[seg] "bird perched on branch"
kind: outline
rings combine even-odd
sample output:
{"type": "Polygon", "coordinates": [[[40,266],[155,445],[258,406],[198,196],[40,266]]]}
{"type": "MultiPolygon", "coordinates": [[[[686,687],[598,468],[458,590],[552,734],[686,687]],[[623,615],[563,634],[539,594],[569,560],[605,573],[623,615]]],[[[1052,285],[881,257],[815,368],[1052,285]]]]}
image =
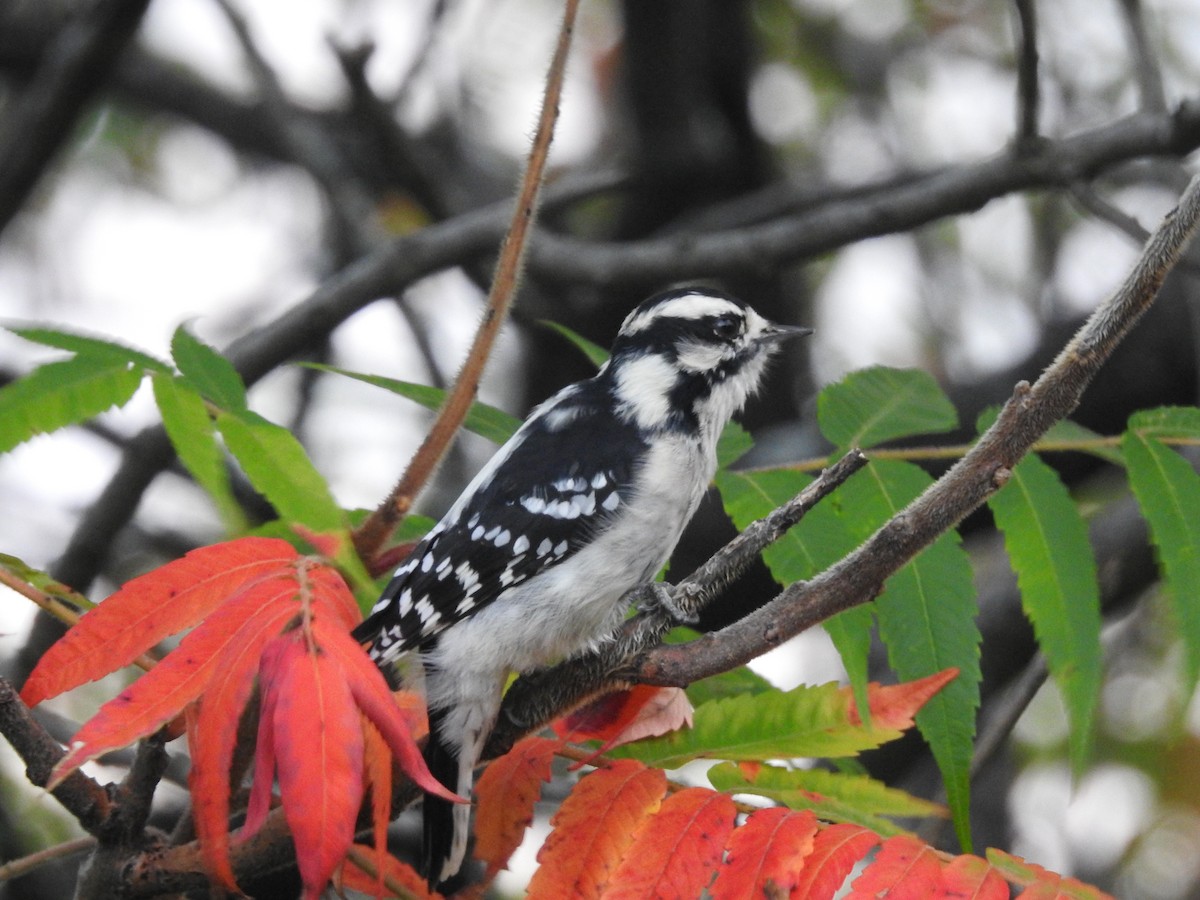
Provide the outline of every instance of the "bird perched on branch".
{"type": "MultiPolygon", "coordinates": [[[[466,488],[458,500],[398,568],[369,617],[354,633],[384,669],[408,651],[420,651],[431,727],[426,756],[432,773],[462,796],[469,796],[474,770],[497,715],[506,678],[576,654],[610,637],[623,616],[626,592],[651,582],[665,563],[716,472],[716,442],[726,424],[759,386],[767,361],[783,339],[810,333],[809,329],[772,324],[740,300],[706,287],[664,291],[642,303],[623,321],[608,361],[593,378],[568,386],[538,407],[466,488]]],[[[424,867],[432,885],[458,872],[466,850],[470,807],[426,797],[424,867]]],[[[669,594],[655,594],[670,609],[669,594]]]]}

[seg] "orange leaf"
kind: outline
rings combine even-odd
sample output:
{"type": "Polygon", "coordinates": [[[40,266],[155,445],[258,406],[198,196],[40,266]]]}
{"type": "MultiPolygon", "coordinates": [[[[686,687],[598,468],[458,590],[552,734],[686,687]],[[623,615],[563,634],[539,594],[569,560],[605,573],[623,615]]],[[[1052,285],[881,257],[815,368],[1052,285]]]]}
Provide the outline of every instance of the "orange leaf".
{"type": "Polygon", "coordinates": [[[815,838],[812,851],[806,859],[802,870],[791,895],[808,900],[830,900],[842,885],[856,863],[866,855],[880,840],[874,832],[857,825],[842,823],[821,828],[815,838]]]}
{"type": "MultiPolygon", "coordinates": [[[[943,687],[960,674],[958,668],[949,668],[914,681],[894,685],[882,686],[873,682],[868,689],[869,705],[873,727],[899,730],[903,731],[913,727],[915,714],[943,687]]],[[[850,689],[846,687],[845,692],[849,706],[850,719],[853,724],[860,725],[861,721],[850,689]]]]}
{"type": "Polygon", "coordinates": [[[384,873],[389,855],[387,849],[387,831],[391,816],[392,782],[392,756],[381,734],[365,715],[360,715],[364,738],[365,764],[365,774],[371,793],[372,820],[374,841],[374,857],[378,875],[375,886],[376,896],[382,896],[384,889],[384,873]]]}
{"type": "MultiPolygon", "coordinates": [[[[378,876],[371,876],[349,860],[343,868],[341,879],[342,887],[378,897],[377,886],[381,880],[401,887],[406,891],[405,900],[437,900],[441,895],[428,889],[425,879],[416,872],[412,867],[390,855],[385,855],[383,864],[378,871],[378,876]]],[[[392,897],[401,896],[394,891],[386,892],[381,896],[392,897]]],[[[369,848],[362,847],[363,852],[374,855],[373,851],[369,848]]]]}
{"type": "Polygon", "coordinates": [[[606,769],[597,770],[581,780],[552,818],[553,830],[538,854],[539,867],[529,885],[527,900],[557,900],[568,897],[582,899],[598,897],[632,840],[634,832],[641,820],[659,808],[667,783],[663,770],[649,768],[633,760],[619,760],[606,769]]]}
{"type": "Polygon", "coordinates": [[[648,897],[699,897],[712,880],[722,857],[726,840],[735,825],[736,807],[729,797],[706,788],[694,787],[677,792],[666,799],[658,812],[641,821],[631,846],[603,894],[604,900],[635,900],[648,897]]]}
{"type": "Polygon", "coordinates": [[[409,712],[397,705],[383,675],[349,633],[323,619],[315,619],[312,632],[318,637],[323,649],[337,660],[356,704],[379,730],[405,774],[424,791],[454,802],[467,802],[440,784],[429,771],[413,737],[416,726],[409,712]]]}
{"type": "Polygon", "coordinates": [[[360,717],[350,690],[336,660],[319,645],[310,648],[300,631],[275,639],[286,643],[277,660],[281,668],[272,718],[279,786],[286,819],[294,841],[298,865],[304,886],[304,897],[317,900],[353,842],[355,821],[363,799],[363,741],[360,717]]]}
{"type": "Polygon", "coordinates": [[[199,622],[227,598],[258,580],[277,575],[299,555],[287,541],[271,538],[248,537],[191,551],[183,557],[132,580],[82,617],[78,624],[42,656],[20,694],[25,703],[31,706],[123,667],[163,639],[199,622]]]}
{"type": "Polygon", "coordinates": [[[936,892],[931,896],[932,900],[1010,900],[1010,890],[1002,876],[985,860],[973,855],[960,855],[942,868],[941,878],[936,892]]]}
{"type": "Polygon", "coordinates": [[[193,764],[189,776],[196,830],[208,868],[214,879],[231,891],[237,890],[228,861],[228,828],[230,768],[237,738],[239,720],[252,692],[263,648],[295,613],[290,604],[276,604],[248,619],[216,658],[215,673],[199,704],[199,712],[189,742],[193,764]]]}
{"type": "Polygon", "coordinates": [[[713,899],[773,896],[785,896],[791,893],[813,848],[818,823],[812,811],[793,811],[780,807],[759,810],[751,814],[743,825],[733,831],[727,844],[728,857],[721,867],[711,890],[713,899]]]}
{"type": "Polygon", "coordinates": [[[553,756],[562,744],[558,741],[532,736],[519,741],[510,751],[487,766],[475,785],[478,802],[476,815],[474,856],[488,864],[484,880],[489,881],[504,868],[520,844],[526,830],[533,818],[534,806],[540,795],[541,784],[550,779],[553,756]]]}
{"type": "Polygon", "coordinates": [[[890,900],[921,900],[934,896],[941,877],[941,863],[933,849],[912,835],[898,835],[884,841],[875,859],[854,882],[847,900],[871,900],[884,895],[890,900]]]}
{"type": "Polygon", "coordinates": [[[1007,880],[1025,888],[1021,895],[1021,900],[1087,900],[1114,900],[1111,896],[1096,888],[1072,878],[1066,878],[1019,857],[996,849],[988,849],[987,854],[988,861],[1007,880]]]}
{"type": "Polygon", "coordinates": [[[201,625],[185,636],[176,649],[151,670],[103,706],[74,736],[69,753],[55,766],[50,787],[84,763],[109,750],[127,745],[156,730],[175,716],[205,690],[216,670],[216,655],[234,639],[247,621],[274,614],[278,603],[289,604],[296,592],[296,583],[287,577],[275,576],[258,581],[224,604],[201,625]]]}

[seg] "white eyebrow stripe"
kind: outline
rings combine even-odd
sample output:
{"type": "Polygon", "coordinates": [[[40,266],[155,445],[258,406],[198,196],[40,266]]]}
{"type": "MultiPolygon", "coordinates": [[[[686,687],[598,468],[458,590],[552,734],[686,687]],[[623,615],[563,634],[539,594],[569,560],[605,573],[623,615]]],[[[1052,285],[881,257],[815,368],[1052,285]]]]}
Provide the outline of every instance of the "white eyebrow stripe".
{"type": "Polygon", "coordinates": [[[646,329],[654,320],[667,317],[692,320],[725,314],[744,314],[741,308],[724,298],[698,293],[691,293],[672,299],[630,318],[622,327],[622,332],[633,333],[646,329]]]}

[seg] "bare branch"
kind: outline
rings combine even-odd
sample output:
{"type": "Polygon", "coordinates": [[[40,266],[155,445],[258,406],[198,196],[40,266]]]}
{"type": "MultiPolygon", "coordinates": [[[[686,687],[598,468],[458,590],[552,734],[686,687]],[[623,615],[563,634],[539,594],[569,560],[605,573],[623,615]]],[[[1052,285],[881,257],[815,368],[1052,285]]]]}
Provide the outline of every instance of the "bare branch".
{"type": "Polygon", "coordinates": [[[790,585],[774,601],[726,628],[689,644],[651,649],[631,666],[630,679],[656,684],[681,685],[744,663],[787,639],[845,609],[867,602],[877,595],[887,577],[966,516],[1003,485],[1022,456],[1056,422],[1070,414],[1096,372],[1153,301],[1166,274],[1179,259],[1200,220],[1200,176],[1192,181],[1176,209],[1163,220],[1120,290],[1091,317],[1032,387],[1021,382],[993,425],[963,459],[852,554],[808,582],[790,585]]]}
{"type": "Polygon", "coordinates": [[[1156,56],[1149,43],[1141,0],[1119,0],[1130,39],[1133,66],[1140,92],[1140,103],[1143,110],[1160,111],[1167,109],[1166,97],[1161,73],[1156,56]]]}
{"type": "MultiPolygon", "coordinates": [[[[26,774],[31,784],[40,787],[46,786],[55,765],[65,756],[64,750],[36,721],[9,681],[0,677],[0,731],[26,764],[26,774]]],[[[113,817],[115,805],[108,792],[89,777],[76,770],[61,782],[51,793],[76,819],[85,830],[99,838],[105,833],[113,817]]]]}
{"type": "Polygon", "coordinates": [[[56,156],[86,104],[103,84],[121,56],[121,52],[136,31],[149,4],[149,0],[96,0],[86,12],[64,26],[45,51],[37,75],[0,133],[0,233],[4,229],[26,200],[46,168],[56,156]]]}
{"type": "MultiPolygon", "coordinates": [[[[1181,156],[1200,146],[1200,100],[1194,100],[1170,115],[1145,113],[1060,141],[1042,141],[1038,151],[1015,159],[1006,153],[986,161],[933,171],[874,187],[862,187],[769,222],[742,228],[618,243],[595,243],[538,232],[530,250],[530,270],[557,282],[600,285],[655,284],[686,277],[723,276],[772,270],[866,238],[915,227],[946,216],[974,211],[996,197],[1036,187],[1067,187],[1116,163],[1149,155],[1181,156]]],[[[504,232],[512,206],[501,202],[401,237],[336,273],[303,301],[269,323],[234,341],[225,351],[249,385],[333,329],[376,298],[396,294],[421,277],[490,252],[504,232]]],[[[113,538],[129,520],[149,483],[174,457],[163,432],[156,427],[133,438],[113,479],[84,515],[54,573],[80,591],[89,585],[113,538]]],[[[547,201],[569,187],[547,188],[547,201]]]]}
{"type": "Polygon", "coordinates": [[[1038,123],[1040,103],[1039,79],[1039,55],[1037,43],[1037,16],[1033,0],[1014,0],[1018,23],[1017,106],[1017,129],[1015,147],[1019,153],[1031,149],[1038,136],[1038,123]]]}

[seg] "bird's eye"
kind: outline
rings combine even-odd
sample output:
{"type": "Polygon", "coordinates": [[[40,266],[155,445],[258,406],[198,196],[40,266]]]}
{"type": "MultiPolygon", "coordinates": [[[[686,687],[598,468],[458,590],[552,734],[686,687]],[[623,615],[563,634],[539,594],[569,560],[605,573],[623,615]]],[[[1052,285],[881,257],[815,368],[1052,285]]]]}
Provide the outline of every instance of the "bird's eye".
{"type": "Polygon", "coordinates": [[[722,340],[733,340],[741,334],[743,326],[743,320],[738,317],[730,315],[723,315],[716,318],[712,324],[712,328],[715,335],[722,340]]]}

